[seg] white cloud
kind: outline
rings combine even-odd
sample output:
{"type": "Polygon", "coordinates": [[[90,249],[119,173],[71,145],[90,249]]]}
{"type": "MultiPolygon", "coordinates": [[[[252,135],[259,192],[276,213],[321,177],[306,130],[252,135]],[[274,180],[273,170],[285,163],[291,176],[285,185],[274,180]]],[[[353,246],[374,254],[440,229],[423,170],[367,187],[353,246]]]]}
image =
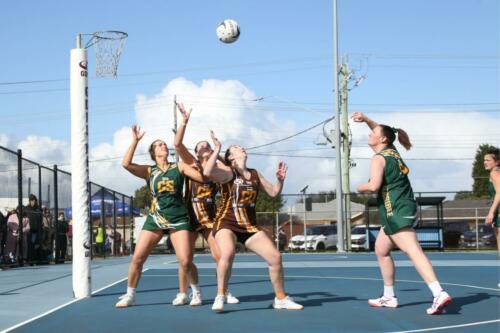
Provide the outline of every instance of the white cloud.
{"type": "MultiPolygon", "coordinates": [[[[472,182],[471,173],[473,160],[479,144],[486,143],[500,145],[500,135],[498,131],[500,124],[498,115],[493,116],[483,113],[460,113],[454,114],[440,110],[412,110],[419,112],[372,114],[367,114],[377,122],[404,129],[408,134],[413,144],[412,150],[407,151],[397,143],[397,147],[410,169],[410,180],[415,191],[440,191],[471,190],[472,182]]],[[[351,123],[351,128],[353,135],[352,157],[371,157],[374,153],[368,148],[358,147],[366,144],[369,130],[365,124],[351,123]]],[[[369,176],[369,161],[360,159],[356,160],[358,166],[351,172],[352,186],[353,190],[362,182],[366,181],[369,176]]]]}
{"type": "Polygon", "coordinates": [[[45,165],[51,166],[54,164],[64,164],[70,162],[70,148],[68,142],[53,139],[47,136],[28,136],[26,139],[22,140],[17,144],[18,148],[22,150],[23,156],[35,162],[45,165]]]}
{"type": "MultiPolygon", "coordinates": [[[[158,138],[164,139],[170,146],[173,142],[173,96],[177,95],[177,100],[193,110],[184,141],[187,147],[193,147],[199,140],[209,140],[209,129],[213,129],[225,147],[231,144],[240,144],[246,147],[261,145],[293,134],[309,126],[290,114],[273,112],[272,107],[266,108],[266,104],[255,101],[258,95],[239,81],[207,79],[197,84],[182,77],[171,81],[157,94],[152,96],[138,95],[135,104],[136,123],[147,133],[137,148],[135,162],[143,164],[152,164],[147,151],[149,143],[158,138]]],[[[478,145],[482,143],[500,145],[499,116],[483,113],[445,113],[440,110],[408,110],[408,112],[388,113],[373,113],[368,115],[378,122],[405,129],[415,146],[408,152],[398,146],[411,171],[410,177],[415,191],[469,190],[473,182],[470,175],[472,163],[478,145]],[[440,161],[420,160],[431,158],[448,158],[440,161]],[[467,157],[471,160],[455,160],[467,157]]],[[[271,181],[275,180],[276,165],[282,159],[290,166],[284,192],[292,194],[309,184],[309,193],[335,190],[335,159],[293,158],[285,155],[318,156],[335,156],[334,149],[318,150],[312,139],[321,133],[321,127],[315,130],[277,144],[249,151],[250,154],[255,153],[279,154],[284,156],[249,155],[249,166],[260,170],[263,175],[271,181]]],[[[91,180],[127,194],[132,194],[134,190],[143,185],[143,181],[131,175],[121,167],[121,160],[130,143],[132,131],[127,127],[116,129],[110,128],[114,133],[112,142],[103,142],[90,149],[90,160],[97,160],[90,167],[91,180]]],[[[45,137],[30,136],[16,144],[13,138],[0,133],[0,145],[17,146],[23,150],[23,155],[42,164],[70,163],[70,143],[45,137]]],[[[350,181],[352,190],[369,178],[369,164],[373,152],[366,145],[369,131],[366,124],[351,123],[353,146],[351,155],[356,165],[351,171],[350,181]]]]}

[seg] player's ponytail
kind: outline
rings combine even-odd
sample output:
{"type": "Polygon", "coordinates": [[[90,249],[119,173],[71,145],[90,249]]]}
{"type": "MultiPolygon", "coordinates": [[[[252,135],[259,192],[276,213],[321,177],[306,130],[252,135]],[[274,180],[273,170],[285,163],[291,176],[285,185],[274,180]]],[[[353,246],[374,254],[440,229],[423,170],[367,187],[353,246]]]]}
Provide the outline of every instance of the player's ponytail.
{"type": "Polygon", "coordinates": [[[407,150],[410,150],[412,146],[408,134],[403,130],[399,128],[396,128],[381,124],[380,126],[382,130],[382,134],[387,138],[387,141],[388,145],[393,145],[393,144],[396,139],[396,134],[398,139],[398,140],[403,147],[407,150]]]}

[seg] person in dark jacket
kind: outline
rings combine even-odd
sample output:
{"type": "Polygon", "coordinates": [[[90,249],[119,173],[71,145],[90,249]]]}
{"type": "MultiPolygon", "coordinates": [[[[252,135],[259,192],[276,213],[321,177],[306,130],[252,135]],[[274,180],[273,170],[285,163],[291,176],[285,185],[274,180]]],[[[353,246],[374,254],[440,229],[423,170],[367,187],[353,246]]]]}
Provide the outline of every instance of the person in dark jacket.
{"type": "Polygon", "coordinates": [[[68,221],[66,220],[64,212],[60,212],[57,219],[56,224],[56,250],[55,263],[64,263],[66,257],[67,245],[67,235],[69,228],[68,221]]]}
{"type": "Polygon", "coordinates": [[[7,218],[0,211],[0,264],[4,263],[5,250],[5,246],[7,237],[7,218]]]}
{"type": "Polygon", "coordinates": [[[37,264],[40,262],[41,254],[41,237],[43,221],[43,216],[42,211],[38,205],[38,201],[36,196],[30,193],[29,198],[29,204],[23,209],[29,221],[30,230],[28,236],[28,252],[27,256],[29,264],[37,264]]]}

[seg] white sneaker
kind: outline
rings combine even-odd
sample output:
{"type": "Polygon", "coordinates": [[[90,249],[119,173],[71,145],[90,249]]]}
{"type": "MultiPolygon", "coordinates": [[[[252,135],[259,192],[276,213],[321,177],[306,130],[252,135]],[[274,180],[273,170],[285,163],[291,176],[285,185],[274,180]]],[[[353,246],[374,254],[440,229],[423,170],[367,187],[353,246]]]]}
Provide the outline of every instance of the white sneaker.
{"type": "Polygon", "coordinates": [[[186,293],[178,293],[172,302],[172,305],[176,306],[185,305],[189,302],[188,295],[187,297],[186,293]]]}
{"type": "Polygon", "coordinates": [[[381,296],[380,298],[374,299],[370,299],[368,300],[368,304],[373,307],[383,307],[396,308],[398,305],[398,301],[396,297],[391,297],[381,296]]]}
{"type": "Polygon", "coordinates": [[[301,310],[305,307],[299,304],[294,302],[292,298],[288,296],[284,297],[286,298],[281,299],[275,298],[274,300],[273,307],[276,309],[299,310],[301,310]]]}
{"type": "Polygon", "coordinates": [[[222,312],[224,308],[225,296],[223,295],[217,295],[214,301],[212,308],[213,311],[218,312],[222,312]]]}
{"type": "Polygon", "coordinates": [[[119,297],[120,300],[116,303],[115,307],[119,308],[123,308],[135,305],[135,297],[126,294],[119,297]]]}
{"type": "Polygon", "coordinates": [[[427,309],[427,314],[431,315],[444,313],[443,312],[444,308],[452,302],[452,299],[448,293],[444,291],[440,291],[442,292],[436,297],[434,297],[433,302],[431,307],[427,309]]]}
{"type": "Polygon", "coordinates": [[[226,303],[229,304],[238,304],[240,303],[239,299],[235,297],[229,292],[227,292],[225,296],[226,296],[226,303]]]}
{"type": "Polygon", "coordinates": [[[193,306],[200,306],[202,305],[201,292],[197,291],[193,291],[192,295],[191,293],[191,298],[190,305],[193,306]]]}

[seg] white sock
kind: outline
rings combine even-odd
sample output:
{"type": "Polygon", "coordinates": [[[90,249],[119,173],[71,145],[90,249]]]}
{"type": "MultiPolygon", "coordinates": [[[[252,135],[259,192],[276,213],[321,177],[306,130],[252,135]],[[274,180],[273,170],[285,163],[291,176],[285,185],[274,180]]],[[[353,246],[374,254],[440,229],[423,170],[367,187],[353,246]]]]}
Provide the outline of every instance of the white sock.
{"type": "Polygon", "coordinates": [[[136,292],[136,288],[127,287],[127,295],[132,296],[130,297],[135,297],[136,292]]]}
{"type": "Polygon", "coordinates": [[[195,292],[199,293],[200,291],[199,285],[195,284],[190,284],[192,291],[195,292]]]}
{"type": "Polygon", "coordinates": [[[392,286],[390,286],[384,285],[384,292],[383,296],[388,297],[386,298],[391,298],[395,297],[394,288],[393,284],[392,286]]]}
{"type": "Polygon", "coordinates": [[[443,290],[439,282],[437,281],[431,282],[433,283],[428,284],[428,286],[431,291],[433,295],[433,297],[438,297],[439,295],[443,290]]]}

